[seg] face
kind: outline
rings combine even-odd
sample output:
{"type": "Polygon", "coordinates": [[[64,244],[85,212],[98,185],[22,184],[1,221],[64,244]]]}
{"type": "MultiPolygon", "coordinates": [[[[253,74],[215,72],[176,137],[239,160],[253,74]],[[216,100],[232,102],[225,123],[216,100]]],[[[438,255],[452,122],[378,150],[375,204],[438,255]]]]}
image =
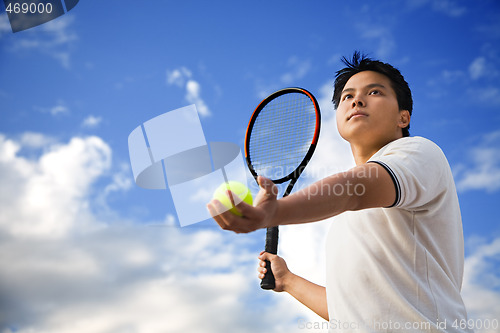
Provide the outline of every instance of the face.
{"type": "Polygon", "coordinates": [[[363,71],[352,76],[347,82],[342,92],[336,115],[337,119],[337,125],[341,136],[352,144],[383,145],[398,138],[402,137],[402,133],[401,129],[407,126],[410,120],[409,112],[405,110],[399,110],[396,94],[393,89],[389,78],[382,74],[371,71],[363,71]]]}

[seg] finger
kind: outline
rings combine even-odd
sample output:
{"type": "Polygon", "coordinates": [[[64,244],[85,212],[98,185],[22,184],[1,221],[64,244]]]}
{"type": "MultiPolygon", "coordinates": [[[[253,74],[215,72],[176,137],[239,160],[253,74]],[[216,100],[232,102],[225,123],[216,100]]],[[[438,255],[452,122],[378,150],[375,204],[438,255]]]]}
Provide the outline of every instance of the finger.
{"type": "Polygon", "coordinates": [[[213,218],[216,222],[223,230],[227,230],[228,226],[224,219],[223,219],[221,215],[215,215],[217,216],[213,216],[213,218]]]}
{"type": "Polygon", "coordinates": [[[277,255],[266,252],[264,252],[261,256],[261,261],[262,259],[265,263],[265,260],[267,260],[271,262],[273,259],[277,257],[277,255]]]}
{"type": "Polygon", "coordinates": [[[223,230],[228,230],[232,231],[236,233],[247,233],[255,230],[255,228],[252,228],[250,223],[244,218],[236,215],[231,212],[218,200],[214,199],[207,205],[207,209],[208,209],[213,218],[223,230]]]}
{"type": "Polygon", "coordinates": [[[239,233],[247,233],[252,232],[262,227],[259,223],[262,219],[262,212],[251,205],[248,204],[242,201],[235,206],[238,211],[243,215],[241,216],[235,215],[226,208],[225,212],[219,214],[225,221],[232,231],[239,233]]]}
{"type": "MultiPolygon", "coordinates": [[[[226,194],[229,198],[233,206],[241,213],[243,218],[250,218],[259,217],[259,214],[254,214],[256,213],[253,206],[246,203],[238,196],[232,191],[228,190],[226,194]]],[[[254,231],[255,228],[252,229],[251,224],[245,223],[240,225],[243,227],[240,232],[247,232],[254,231]]],[[[226,212],[228,208],[224,206],[226,212]]]]}
{"type": "Polygon", "coordinates": [[[209,211],[213,218],[214,217],[220,215],[226,211],[228,210],[228,208],[222,204],[219,200],[215,199],[211,200],[207,206],[207,207],[209,211]]]}
{"type": "Polygon", "coordinates": [[[230,230],[231,220],[231,216],[227,214],[235,215],[231,213],[230,213],[224,205],[217,200],[212,200],[207,206],[207,208],[212,216],[213,218],[222,229],[226,230],[230,230]]]}
{"type": "Polygon", "coordinates": [[[245,201],[232,191],[228,190],[226,193],[226,194],[229,198],[233,206],[237,208],[239,210],[238,211],[242,212],[241,209],[245,209],[252,208],[253,206],[246,203],[245,201]]]}
{"type": "MultiPolygon", "coordinates": [[[[235,193],[230,190],[227,190],[225,194],[230,199],[232,206],[233,206],[237,207],[239,203],[244,203],[246,204],[241,197],[235,193]]],[[[248,205],[248,204],[246,205],[250,206],[252,205],[248,205]]]]}
{"type": "Polygon", "coordinates": [[[235,193],[230,190],[226,190],[226,195],[230,200],[232,206],[235,206],[235,202],[237,202],[241,201],[241,197],[240,199],[235,193]]]}
{"type": "Polygon", "coordinates": [[[242,201],[235,205],[235,208],[241,213],[243,217],[249,218],[253,218],[258,216],[257,211],[256,211],[254,206],[250,205],[243,201],[242,201]]]}

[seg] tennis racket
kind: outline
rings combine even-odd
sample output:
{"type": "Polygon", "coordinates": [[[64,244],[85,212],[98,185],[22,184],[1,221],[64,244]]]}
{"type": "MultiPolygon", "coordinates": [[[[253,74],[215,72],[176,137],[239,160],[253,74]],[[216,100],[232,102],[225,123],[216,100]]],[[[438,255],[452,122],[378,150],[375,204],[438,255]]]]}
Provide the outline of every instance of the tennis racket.
{"type": "MultiPolygon", "coordinates": [[[[269,178],[276,184],[280,184],[289,181],[283,196],[284,198],[291,193],[293,187],[309,161],[315,149],[320,131],[320,111],[318,103],[314,96],[306,90],[301,88],[286,88],[275,92],[263,100],[254,111],[247,128],[245,139],[245,157],[249,169],[256,181],[259,175],[269,178]]],[[[278,227],[267,228],[265,251],[277,255],[278,239],[278,227]]],[[[275,289],[275,280],[269,261],[266,262],[267,271],[261,283],[261,289],[275,289]]]]}

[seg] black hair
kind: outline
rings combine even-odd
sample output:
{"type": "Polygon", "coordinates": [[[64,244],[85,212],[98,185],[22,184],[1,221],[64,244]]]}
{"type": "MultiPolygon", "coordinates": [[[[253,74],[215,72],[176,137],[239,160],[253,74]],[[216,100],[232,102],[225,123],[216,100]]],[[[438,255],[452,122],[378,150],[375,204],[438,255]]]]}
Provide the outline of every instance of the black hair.
{"type": "MultiPolygon", "coordinates": [[[[350,61],[345,56],[341,58],[346,67],[336,72],[334,87],[333,102],[336,109],[340,102],[340,98],[345,85],[350,78],[356,74],[363,71],[373,71],[384,75],[389,78],[392,87],[396,94],[399,110],[408,110],[411,117],[413,106],[413,101],[411,91],[408,84],[399,70],[387,63],[372,59],[363,54],[358,51],[355,51],[350,61]]],[[[402,129],[403,138],[409,136],[409,132],[410,124],[408,126],[402,129]]]]}

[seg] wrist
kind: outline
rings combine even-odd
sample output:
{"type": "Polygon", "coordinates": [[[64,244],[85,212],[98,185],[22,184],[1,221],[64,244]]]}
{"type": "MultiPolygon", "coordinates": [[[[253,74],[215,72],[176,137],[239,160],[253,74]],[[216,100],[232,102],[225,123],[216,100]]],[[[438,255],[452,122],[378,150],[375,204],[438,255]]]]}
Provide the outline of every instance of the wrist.
{"type": "Polygon", "coordinates": [[[261,227],[259,228],[267,228],[276,227],[280,225],[280,213],[281,207],[280,200],[276,200],[273,204],[272,208],[268,207],[267,217],[266,215],[262,220],[261,227]]]}
{"type": "Polygon", "coordinates": [[[276,201],[276,208],[272,219],[271,219],[270,223],[272,227],[286,224],[287,220],[286,213],[287,213],[286,209],[286,197],[276,201]]]}
{"type": "Polygon", "coordinates": [[[289,271],[288,272],[284,277],[283,280],[283,291],[290,293],[293,289],[293,286],[296,280],[297,277],[298,276],[293,273],[289,271]]]}

